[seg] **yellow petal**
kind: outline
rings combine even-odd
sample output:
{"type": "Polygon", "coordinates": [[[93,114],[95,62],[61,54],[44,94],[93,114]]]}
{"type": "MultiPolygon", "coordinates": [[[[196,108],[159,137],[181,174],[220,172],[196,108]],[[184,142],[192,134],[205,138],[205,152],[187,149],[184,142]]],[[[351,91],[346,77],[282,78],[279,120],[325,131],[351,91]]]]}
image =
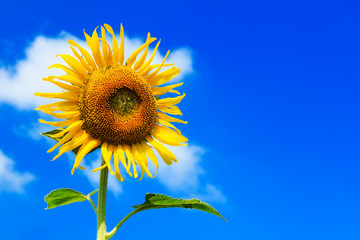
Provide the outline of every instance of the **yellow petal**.
{"type": "Polygon", "coordinates": [[[97,29],[96,27],[91,38],[86,32],[85,34],[85,30],[84,33],[86,40],[88,46],[92,52],[92,54],[96,64],[97,64],[98,68],[102,68],[104,66],[102,56],[99,47],[99,41],[98,36],[96,31],[97,29]]]}
{"type": "Polygon", "coordinates": [[[85,155],[89,153],[91,150],[95,148],[101,144],[101,142],[100,140],[91,138],[92,139],[88,139],[84,144],[83,143],[79,150],[76,156],[75,161],[73,168],[71,172],[71,174],[73,174],[75,170],[75,168],[79,167],[80,164],[85,155]]]}
{"type": "Polygon", "coordinates": [[[132,177],[132,173],[128,170],[130,170],[130,166],[126,164],[126,161],[124,155],[125,154],[123,146],[119,144],[117,150],[117,155],[120,159],[121,162],[125,168],[128,174],[132,177]]]}
{"type": "Polygon", "coordinates": [[[120,41],[119,57],[118,63],[121,65],[123,64],[124,60],[124,30],[122,25],[121,23],[120,32],[120,37],[121,43],[120,41]]]}
{"type": "Polygon", "coordinates": [[[142,150],[141,145],[139,149],[138,145],[139,146],[138,144],[132,144],[132,151],[134,155],[134,157],[136,161],[140,166],[141,167],[142,175],[139,181],[141,180],[144,174],[144,170],[150,178],[152,178],[152,174],[150,172],[147,167],[147,158],[145,154],[142,150]]]}
{"type": "Polygon", "coordinates": [[[50,98],[58,98],[70,101],[77,102],[78,102],[79,98],[78,95],[72,92],[60,92],[58,93],[35,93],[35,96],[50,98]]]}
{"type": "Polygon", "coordinates": [[[156,113],[158,114],[158,117],[168,122],[176,122],[186,124],[189,122],[185,121],[172,117],[160,112],[156,113]]]}
{"type": "Polygon", "coordinates": [[[110,150],[112,150],[112,145],[105,142],[104,142],[101,147],[101,150],[103,158],[110,172],[110,173],[114,174],[114,172],[112,171],[110,162],[112,157],[112,153],[114,153],[110,150]]]}
{"type": "Polygon", "coordinates": [[[135,164],[133,155],[131,151],[131,148],[127,145],[122,146],[124,147],[125,153],[128,159],[128,161],[130,161],[133,167],[134,177],[135,178],[139,177],[138,176],[138,174],[136,168],[136,164],[135,164]]]}
{"type": "Polygon", "coordinates": [[[82,66],[87,71],[91,73],[93,72],[93,70],[84,58],[78,54],[78,53],[71,45],[70,47],[73,53],[80,62],[82,66]]]}
{"type": "Polygon", "coordinates": [[[48,124],[55,127],[64,127],[68,126],[72,123],[80,119],[80,116],[77,116],[77,117],[69,119],[70,120],[67,120],[59,122],[48,122],[41,119],[39,119],[39,122],[43,123],[48,124]]]}
{"type": "Polygon", "coordinates": [[[79,93],[81,89],[79,87],[70,85],[60,82],[53,80],[50,78],[43,78],[44,81],[47,81],[52,83],[65,90],[75,93],[79,93]]]}
{"type": "Polygon", "coordinates": [[[172,161],[177,162],[177,160],[174,154],[171,152],[164,146],[159,142],[153,139],[152,137],[148,136],[147,135],[146,139],[149,143],[151,145],[156,149],[159,154],[166,164],[171,165],[172,163],[172,161]]]}
{"type": "Polygon", "coordinates": [[[140,71],[141,72],[147,68],[151,63],[155,55],[161,41],[162,40],[159,40],[155,48],[154,49],[152,54],[148,61],[147,61],[141,66],[140,71]]]}
{"type": "Polygon", "coordinates": [[[178,129],[172,124],[160,118],[157,118],[156,121],[162,125],[169,127],[173,129],[179,134],[181,134],[180,130],[178,129]]]}
{"type": "Polygon", "coordinates": [[[49,69],[53,68],[57,68],[62,70],[68,74],[68,75],[79,78],[81,80],[85,79],[81,76],[83,75],[74,70],[61,64],[54,64],[47,68],[49,69]]]}
{"type": "Polygon", "coordinates": [[[89,137],[91,136],[84,131],[79,130],[70,141],[66,142],[64,145],[59,148],[59,152],[58,153],[53,159],[54,160],[61,156],[64,153],[68,151],[70,151],[78,147],[84,143],[89,137]]]}
{"type": "Polygon", "coordinates": [[[163,84],[171,80],[180,73],[181,69],[179,68],[173,67],[160,73],[151,80],[148,80],[151,86],[158,86],[163,84]]]}
{"type": "Polygon", "coordinates": [[[69,55],[65,54],[61,54],[56,56],[60,56],[74,71],[75,72],[79,74],[84,78],[89,78],[89,76],[86,71],[82,66],[80,62],[73,57],[69,55]]]}
{"type": "Polygon", "coordinates": [[[101,166],[92,170],[92,172],[95,172],[103,169],[107,167],[106,163],[101,166]]]}
{"type": "Polygon", "coordinates": [[[57,102],[48,104],[42,105],[36,108],[35,110],[39,110],[50,109],[54,107],[67,107],[74,106],[72,107],[79,106],[76,103],[67,101],[61,101],[57,102]]]}
{"type": "Polygon", "coordinates": [[[161,106],[157,106],[158,110],[162,111],[162,112],[174,115],[180,115],[181,117],[182,113],[178,107],[176,106],[167,106],[159,105],[161,106]]]}
{"type": "Polygon", "coordinates": [[[177,133],[169,128],[165,126],[161,126],[157,124],[156,123],[151,134],[158,140],[163,143],[173,146],[184,146],[188,144],[186,143],[188,140],[187,138],[177,133]]]}
{"type": "Polygon", "coordinates": [[[124,180],[120,173],[119,164],[118,148],[118,146],[115,146],[114,153],[114,161],[115,175],[118,180],[123,181],[124,181],[124,180]]]}
{"type": "Polygon", "coordinates": [[[60,80],[66,81],[74,85],[79,86],[83,86],[84,84],[84,82],[76,76],[67,75],[64,75],[60,76],[49,76],[48,79],[52,79],[56,78],[60,80]]]}
{"type": "MultiPolygon", "coordinates": [[[[162,65],[160,64],[154,64],[152,65],[151,65],[146,68],[140,72],[143,77],[147,75],[148,75],[149,72],[154,69],[159,67],[160,66],[162,65]]],[[[173,66],[175,64],[164,64],[161,66],[165,67],[169,66],[173,66]]]]}
{"type": "Polygon", "coordinates": [[[170,106],[178,104],[185,96],[185,93],[182,94],[184,95],[172,98],[166,98],[160,99],[156,101],[157,106],[161,105],[166,106],[170,106]]]}
{"type": "Polygon", "coordinates": [[[141,142],[141,146],[146,155],[149,157],[154,164],[156,168],[156,172],[154,176],[155,177],[158,171],[158,162],[156,156],[152,150],[145,142],[141,142]]]}
{"type": "Polygon", "coordinates": [[[107,30],[112,36],[112,41],[113,45],[112,50],[113,52],[114,64],[117,64],[119,60],[118,55],[119,57],[119,49],[117,40],[113,30],[112,27],[107,24],[104,24],[104,25],[107,30]]]}
{"type": "Polygon", "coordinates": [[[69,44],[73,46],[78,47],[78,48],[83,56],[87,62],[92,68],[94,70],[98,69],[97,68],[95,63],[92,57],[88,52],[89,51],[87,51],[75,42],[71,40],[68,40],[69,44]]]}
{"type": "Polygon", "coordinates": [[[164,65],[165,62],[170,52],[170,50],[168,50],[168,51],[162,62],[158,68],[153,72],[149,75],[147,76],[147,80],[150,82],[157,74],[164,65]]]}
{"type": "MultiPolygon", "coordinates": [[[[164,87],[154,87],[151,89],[153,93],[153,95],[162,95],[166,93],[171,91],[171,90],[175,88],[183,85],[183,82],[180,83],[171,85],[164,87]]],[[[175,93],[176,93],[180,94],[176,91],[175,93]]]]}
{"type": "Polygon", "coordinates": [[[130,57],[128,62],[127,66],[131,67],[135,62],[137,55],[146,47],[154,41],[157,39],[155,38],[150,38],[149,40],[133,52],[130,57]]]}
{"type": "MultiPolygon", "coordinates": [[[[147,46],[146,47],[142,55],[139,59],[140,60],[136,61],[135,65],[134,66],[134,70],[137,71],[142,65],[146,59],[148,51],[148,49],[149,45],[147,46]]],[[[150,33],[148,33],[146,41],[148,41],[150,38],[150,33]]]]}
{"type": "Polygon", "coordinates": [[[57,138],[62,136],[68,132],[74,129],[81,129],[83,122],[84,121],[81,120],[77,121],[69,125],[67,128],[60,132],[56,134],[53,134],[52,136],[53,138],[57,138]]]}
{"type": "Polygon", "coordinates": [[[74,111],[62,113],[55,113],[47,111],[43,111],[43,112],[48,114],[54,117],[62,119],[69,119],[74,118],[80,115],[80,112],[78,111],[74,111]]]}
{"type": "Polygon", "coordinates": [[[47,151],[49,153],[56,149],[58,147],[62,144],[63,144],[69,140],[79,131],[81,127],[80,127],[73,129],[70,131],[62,138],[51,148],[47,151]]]}

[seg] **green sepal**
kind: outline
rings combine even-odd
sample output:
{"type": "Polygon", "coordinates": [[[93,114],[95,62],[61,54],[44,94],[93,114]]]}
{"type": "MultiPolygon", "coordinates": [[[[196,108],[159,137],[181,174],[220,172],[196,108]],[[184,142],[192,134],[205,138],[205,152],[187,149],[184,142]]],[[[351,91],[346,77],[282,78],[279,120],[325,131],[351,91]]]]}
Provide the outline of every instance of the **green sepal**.
{"type": "Polygon", "coordinates": [[[50,209],[61,206],[70,204],[76,202],[82,202],[86,200],[93,201],[89,198],[99,190],[96,190],[88,194],[89,195],[84,195],[84,194],[69,188],[61,188],[63,189],[59,189],[51,191],[50,193],[45,196],[45,200],[48,205],[46,209],[50,209]]]}
{"type": "MultiPolygon", "coordinates": [[[[59,137],[53,137],[53,135],[54,135],[61,132],[62,131],[66,129],[63,128],[59,128],[46,132],[40,134],[44,136],[45,136],[57,141],[61,140],[63,136],[59,137]]],[[[81,146],[79,146],[72,150],[72,151],[76,156],[81,146]]],[[[100,148],[100,146],[97,147],[91,150],[88,154],[89,154],[96,150],[100,148]]],[[[64,134],[64,137],[66,134],[68,133],[64,134]]]]}
{"type": "Polygon", "coordinates": [[[174,207],[182,208],[195,209],[210,213],[215,215],[218,216],[226,221],[226,219],[216,210],[211,206],[208,204],[197,199],[179,199],[168,196],[161,194],[157,194],[147,193],[145,196],[145,202],[142,204],[133,206],[136,210],[141,211],[151,209],[156,209],[174,207]]]}

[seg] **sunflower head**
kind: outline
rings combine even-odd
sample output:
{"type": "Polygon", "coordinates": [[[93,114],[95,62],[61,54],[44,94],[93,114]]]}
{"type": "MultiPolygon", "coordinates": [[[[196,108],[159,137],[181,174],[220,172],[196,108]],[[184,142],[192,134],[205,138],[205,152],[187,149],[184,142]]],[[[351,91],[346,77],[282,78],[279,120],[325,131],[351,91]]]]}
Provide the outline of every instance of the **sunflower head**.
{"type": "Polygon", "coordinates": [[[138,177],[136,166],[139,165],[141,169],[141,179],[146,171],[149,177],[153,176],[148,169],[148,160],[151,160],[158,170],[158,162],[154,151],[155,149],[167,165],[177,161],[175,156],[163,144],[177,146],[186,145],[187,140],[171,122],[187,123],[179,119],[168,115],[183,115],[177,105],[184,96],[174,89],[182,85],[182,83],[163,86],[181,71],[172,64],[166,64],[165,61],[169,54],[169,50],[161,64],[151,64],[160,42],[159,40],[149,58],[148,53],[149,45],[157,39],[148,35],[145,43],[133,52],[125,62],[124,49],[124,32],[121,24],[119,44],[113,30],[109,25],[105,24],[101,29],[101,39],[95,29],[91,37],[85,33],[86,42],[90,52],[75,42],[70,40],[69,44],[74,56],[63,54],[59,55],[68,65],[55,64],[49,67],[62,69],[66,74],[59,76],[50,76],[44,80],[59,86],[64,91],[57,93],[38,93],[34,95],[50,98],[58,98],[62,101],[40,106],[37,109],[64,121],[48,122],[40,119],[39,121],[59,128],[57,132],[51,136],[59,140],[48,152],[52,151],[59,147],[59,152],[54,159],[66,152],[76,149],[77,153],[72,171],[79,167],[84,156],[95,149],[100,147],[105,164],[94,170],[95,171],[108,167],[109,171],[122,181],[124,180],[120,172],[120,163],[130,176],[138,177]],[[106,30],[112,37],[112,48],[106,39],[106,30]],[[175,93],[181,96],[162,98],[165,93],[175,93]],[[164,71],[164,67],[172,66],[164,71]],[[115,171],[112,170],[112,160],[115,171]]]}

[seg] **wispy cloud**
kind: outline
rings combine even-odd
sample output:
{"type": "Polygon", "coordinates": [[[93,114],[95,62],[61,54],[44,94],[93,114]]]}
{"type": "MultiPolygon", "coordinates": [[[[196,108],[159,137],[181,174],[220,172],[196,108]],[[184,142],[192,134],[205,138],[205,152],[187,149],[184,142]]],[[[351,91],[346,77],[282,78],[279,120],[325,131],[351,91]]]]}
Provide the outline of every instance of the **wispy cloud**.
{"type": "Polygon", "coordinates": [[[205,181],[201,176],[206,175],[206,173],[201,165],[205,153],[205,149],[199,146],[193,145],[182,147],[176,147],[166,146],[178,157],[178,162],[168,166],[163,162],[158,155],[159,163],[159,172],[157,178],[161,184],[165,185],[171,192],[176,193],[180,192],[186,194],[190,197],[197,197],[205,201],[215,202],[219,202],[223,203],[226,202],[226,198],[220,189],[205,181]]]}
{"type": "Polygon", "coordinates": [[[18,193],[24,193],[25,191],[25,185],[34,180],[35,176],[32,174],[27,172],[21,173],[17,171],[16,171],[14,167],[15,163],[13,160],[8,157],[0,150],[0,192],[2,191],[18,193]]]}
{"type": "MultiPolygon", "coordinates": [[[[15,66],[0,66],[0,103],[5,103],[15,107],[21,110],[30,110],[40,105],[51,102],[47,99],[33,96],[35,92],[59,92],[59,88],[53,84],[40,80],[50,75],[60,75],[64,74],[61,70],[55,69],[45,70],[51,65],[57,63],[65,63],[59,58],[55,57],[59,54],[68,54],[72,55],[67,39],[75,40],[80,45],[87,49],[86,42],[75,37],[63,31],[57,38],[51,38],[44,36],[39,36],[35,38],[33,42],[29,45],[25,51],[25,58],[17,62],[15,66]]],[[[167,62],[175,63],[177,67],[183,68],[180,74],[172,81],[179,81],[192,72],[192,58],[190,50],[182,47],[173,51],[169,56],[167,62]]],[[[143,44],[144,39],[132,39],[125,37],[125,54],[128,58],[133,51],[143,44]]],[[[158,50],[153,62],[160,63],[165,56],[158,50]]],[[[150,49],[148,56],[150,56],[152,49],[150,49]]]]}

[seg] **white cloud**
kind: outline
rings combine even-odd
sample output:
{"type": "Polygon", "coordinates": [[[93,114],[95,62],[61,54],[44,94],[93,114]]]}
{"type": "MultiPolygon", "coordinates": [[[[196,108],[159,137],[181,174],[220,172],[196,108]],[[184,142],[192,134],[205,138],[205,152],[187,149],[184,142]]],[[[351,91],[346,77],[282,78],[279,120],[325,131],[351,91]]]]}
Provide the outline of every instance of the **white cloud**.
{"type": "MultiPolygon", "coordinates": [[[[81,165],[86,168],[85,169],[81,171],[88,179],[92,185],[96,188],[98,188],[99,184],[100,171],[94,172],[92,172],[92,170],[99,167],[101,158],[101,153],[99,152],[97,156],[96,160],[93,160],[88,166],[85,162],[84,164],[85,160],[81,165]]],[[[109,174],[108,181],[108,190],[110,191],[116,196],[123,192],[122,185],[121,187],[121,182],[119,181],[113,176],[109,174]]]]}
{"type": "Polygon", "coordinates": [[[34,180],[35,176],[32,174],[27,172],[21,173],[15,170],[14,168],[14,164],[15,164],[13,160],[9,158],[0,150],[0,192],[3,191],[19,193],[24,193],[24,189],[25,185],[34,180]]]}
{"type": "Polygon", "coordinates": [[[204,201],[215,202],[219,202],[223,203],[226,202],[226,198],[220,190],[210,183],[204,183],[201,178],[201,176],[206,174],[201,165],[202,158],[206,150],[199,146],[193,145],[183,147],[175,147],[167,146],[169,150],[173,152],[179,161],[168,166],[162,161],[158,154],[159,164],[159,172],[156,178],[171,191],[175,193],[181,192],[187,194],[191,197],[197,197],[204,201]]]}
{"type": "MultiPolygon", "coordinates": [[[[0,66],[0,103],[6,103],[22,110],[30,110],[40,105],[50,102],[50,100],[34,96],[34,92],[59,92],[59,88],[53,84],[40,80],[50,75],[61,75],[65,73],[58,69],[45,70],[51,65],[57,63],[63,63],[60,57],[56,58],[57,54],[68,54],[72,55],[67,39],[75,40],[80,45],[87,49],[86,42],[64,32],[57,38],[51,38],[44,36],[37,36],[25,51],[25,59],[19,60],[15,66],[8,67],[0,66]]],[[[192,72],[192,61],[191,50],[184,48],[179,48],[170,53],[167,63],[175,63],[177,67],[183,68],[180,75],[174,78],[174,82],[179,81],[192,72]]],[[[144,40],[136,39],[132,39],[125,37],[125,58],[129,57],[134,50],[143,44],[144,40]]],[[[164,56],[159,50],[155,56],[153,63],[160,63],[164,56]]],[[[150,56],[152,50],[150,49],[148,56],[150,56]]]]}

